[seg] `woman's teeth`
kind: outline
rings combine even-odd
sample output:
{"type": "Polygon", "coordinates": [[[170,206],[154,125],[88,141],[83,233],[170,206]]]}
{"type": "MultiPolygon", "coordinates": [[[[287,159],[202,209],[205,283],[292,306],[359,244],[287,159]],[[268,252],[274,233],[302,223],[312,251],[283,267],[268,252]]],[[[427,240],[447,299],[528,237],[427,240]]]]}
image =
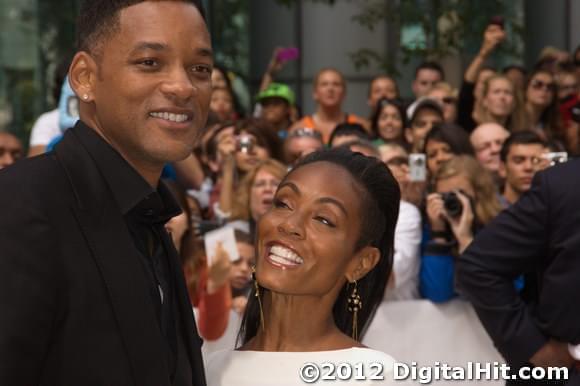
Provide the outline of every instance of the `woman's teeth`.
{"type": "Polygon", "coordinates": [[[176,114],[165,112],[151,112],[150,116],[179,123],[186,121],[188,118],[186,114],[176,114]]]}
{"type": "Polygon", "coordinates": [[[305,261],[294,252],[284,247],[277,245],[275,245],[270,248],[269,258],[273,261],[280,264],[286,264],[286,265],[290,264],[297,265],[301,264],[305,261]]]}

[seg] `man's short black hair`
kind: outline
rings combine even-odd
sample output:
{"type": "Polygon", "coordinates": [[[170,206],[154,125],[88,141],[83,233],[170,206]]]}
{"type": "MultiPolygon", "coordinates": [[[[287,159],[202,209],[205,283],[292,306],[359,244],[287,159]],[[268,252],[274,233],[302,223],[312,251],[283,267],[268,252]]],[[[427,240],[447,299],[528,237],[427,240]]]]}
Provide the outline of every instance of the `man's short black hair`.
{"type": "Polygon", "coordinates": [[[427,61],[423,62],[416,68],[415,73],[415,77],[416,79],[418,74],[422,69],[427,69],[436,71],[440,74],[441,80],[441,81],[445,80],[445,74],[443,69],[439,63],[432,61],[427,61]]]}
{"type": "Polygon", "coordinates": [[[502,162],[506,162],[508,156],[512,146],[515,145],[527,145],[536,144],[546,146],[546,142],[536,133],[530,130],[515,132],[508,137],[503,144],[500,154],[500,158],[502,162]]]}
{"type": "Polygon", "coordinates": [[[370,138],[367,132],[361,124],[355,123],[342,123],[337,125],[331,134],[329,141],[330,146],[336,138],[342,136],[355,135],[361,139],[369,140],[370,138]]]}
{"type": "MultiPolygon", "coordinates": [[[[80,11],[77,21],[77,26],[76,47],[78,51],[94,52],[97,47],[100,40],[118,29],[119,25],[118,13],[123,9],[143,2],[148,0],[85,0],[82,5],[80,11]]],[[[205,21],[205,14],[201,0],[179,0],[191,4],[197,8],[205,21]]]]}
{"type": "Polygon", "coordinates": [[[348,149],[354,152],[351,147],[357,146],[366,149],[377,157],[381,156],[376,146],[374,146],[372,142],[369,140],[364,139],[360,138],[362,139],[358,139],[346,142],[337,147],[338,148],[343,148],[348,149]]]}

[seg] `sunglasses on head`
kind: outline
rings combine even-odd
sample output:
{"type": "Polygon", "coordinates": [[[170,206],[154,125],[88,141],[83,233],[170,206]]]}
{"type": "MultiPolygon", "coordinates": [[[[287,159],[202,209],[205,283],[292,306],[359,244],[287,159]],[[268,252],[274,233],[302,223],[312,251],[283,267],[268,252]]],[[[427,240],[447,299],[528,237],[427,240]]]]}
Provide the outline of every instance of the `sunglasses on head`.
{"type": "Polygon", "coordinates": [[[535,89],[544,89],[551,92],[555,91],[556,87],[554,83],[548,82],[544,82],[538,79],[535,79],[530,82],[530,86],[535,89]]]}
{"type": "Polygon", "coordinates": [[[312,128],[304,127],[306,128],[298,128],[292,131],[288,134],[288,138],[307,137],[311,137],[322,141],[322,136],[320,132],[319,131],[312,128]]]}

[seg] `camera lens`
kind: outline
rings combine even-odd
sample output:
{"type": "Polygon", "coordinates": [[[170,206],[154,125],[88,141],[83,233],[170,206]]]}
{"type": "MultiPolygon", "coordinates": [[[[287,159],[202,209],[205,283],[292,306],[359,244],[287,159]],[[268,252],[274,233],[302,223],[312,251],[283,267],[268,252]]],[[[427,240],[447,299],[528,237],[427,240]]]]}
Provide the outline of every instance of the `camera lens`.
{"type": "Polygon", "coordinates": [[[461,216],[463,210],[463,206],[459,198],[455,192],[448,192],[440,194],[444,202],[444,207],[448,215],[452,218],[457,218],[461,216]]]}

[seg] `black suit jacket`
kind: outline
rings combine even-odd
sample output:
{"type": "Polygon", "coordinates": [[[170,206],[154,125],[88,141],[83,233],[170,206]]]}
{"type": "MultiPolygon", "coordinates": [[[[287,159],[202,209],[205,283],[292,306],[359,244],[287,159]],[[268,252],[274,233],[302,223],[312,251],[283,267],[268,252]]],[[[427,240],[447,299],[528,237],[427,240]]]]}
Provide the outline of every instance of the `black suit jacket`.
{"type": "MultiPolygon", "coordinates": [[[[92,159],[71,128],[53,153],[22,161],[0,172],[0,385],[13,386],[53,385],[64,386],[96,385],[111,386],[163,386],[169,384],[163,339],[148,292],[145,273],[135,246],[116,202],[92,159]]],[[[176,282],[178,308],[195,385],[205,385],[200,348],[202,342],[197,333],[179,261],[170,261],[171,270],[176,282]]]]}
{"type": "Polygon", "coordinates": [[[472,302],[479,317],[497,347],[508,362],[517,365],[525,363],[550,338],[574,344],[580,343],[580,159],[550,168],[536,175],[531,189],[523,195],[517,203],[500,214],[494,221],[478,234],[473,243],[458,260],[456,266],[456,278],[457,290],[472,302]],[[525,305],[514,288],[513,281],[519,274],[530,272],[538,278],[538,295],[537,304],[533,310],[525,305]]]}

